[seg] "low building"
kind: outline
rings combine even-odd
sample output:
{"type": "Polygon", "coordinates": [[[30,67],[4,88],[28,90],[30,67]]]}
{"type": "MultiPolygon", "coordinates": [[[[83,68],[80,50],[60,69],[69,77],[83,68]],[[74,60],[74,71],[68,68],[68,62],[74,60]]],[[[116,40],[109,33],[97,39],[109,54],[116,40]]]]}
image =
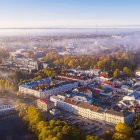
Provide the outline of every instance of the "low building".
{"type": "Polygon", "coordinates": [[[28,69],[29,68],[36,69],[37,70],[41,69],[41,64],[37,61],[32,60],[34,59],[23,58],[25,57],[19,57],[21,58],[14,57],[14,62],[20,67],[24,67],[28,69]]]}
{"type": "Polygon", "coordinates": [[[54,108],[54,103],[53,102],[48,100],[49,99],[39,99],[38,98],[37,103],[38,108],[44,111],[48,111],[53,108],[54,108]]]}
{"type": "Polygon", "coordinates": [[[91,77],[84,77],[80,76],[66,75],[60,75],[55,78],[57,78],[62,79],[60,80],[71,81],[76,81],[80,83],[80,85],[85,86],[86,86],[95,80],[91,77]]]}
{"type": "Polygon", "coordinates": [[[133,93],[132,93],[128,95],[123,97],[123,100],[134,101],[138,104],[140,105],[140,94],[135,92],[133,93]]]}
{"type": "Polygon", "coordinates": [[[50,112],[50,114],[54,115],[54,116],[62,114],[61,113],[59,109],[52,109],[48,112],[50,112]]]}
{"type": "Polygon", "coordinates": [[[76,90],[75,88],[75,91],[80,93],[90,98],[94,97],[93,96],[93,93],[90,87],[88,86],[84,86],[80,87],[79,86],[76,90]]]}
{"type": "Polygon", "coordinates": [[[49,99],[54,102],[56,106],[63,109],[67,111],[75,114],[80,115],[87,118],[92,120],[96,120],[106,123],[116,124],[120,122],[129,124],[130,123],[132,122],[133,118],[133,113],[126,113],[118,112],[114,111],[104,110],[97,106],[88,104],[83,102],[78,102],[74,100],[71,98],[60,98],[56,96],[53,96],[49,99]]]}
{"type": "Polygon", "coordinates": [[[140,77],[140,71],[137,71],[136,74],[136,76],[140,77]]]}

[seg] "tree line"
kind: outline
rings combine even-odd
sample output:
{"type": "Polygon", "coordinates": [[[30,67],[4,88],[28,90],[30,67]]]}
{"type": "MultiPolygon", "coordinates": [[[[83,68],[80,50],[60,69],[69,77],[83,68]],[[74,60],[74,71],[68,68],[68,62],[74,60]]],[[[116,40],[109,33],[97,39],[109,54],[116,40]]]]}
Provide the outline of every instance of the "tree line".
{"type": "Polygon", "coordinates": [[[45,120],[40,112],[33,106],[27,106],[26,104],[22,103],[21,105],[20,103],[19,114],[19,115],[28,126],[30,131],[34,132],[34,133],[37,137],[40,140],[139,140],[140,138],[140,117],[138,116],[135,117],[133,123],[131,127],[130,127],[123,123],[119,123],[116,125],[114,130],[106,130],[103,135],[102,138],[98,138],[97,136],[94,136],[83,131],[77,128],[76,126],[70,125],[67,122],[59,120],[45,120]]]}
{"type": "Polygon", "coordinates": [[[0,90],[3,91],[11,91],[15,90],[15,86],[14,83],[8,80],[2,79],[0,79],[0,90]]]}
{"type": "Polygon", "coordinates": [[[30,130],[37,136],[39,140],[103,140],[95,136],[89,135],[82,131],[78,129],[74,126],[69,125],[67,122],[58,120],[44,120],[40,112],[33,106],[28,106],[25,104],[21,104],[20,107],[19,111],[19,115],[23,120],[29,127],[29,131],[30,130]]]}
{"type": "Polygon", "coordinates": [[[123,71],[124,68],[127,67],[132,71],[134,71],[140,66],[140,62],[139,61],[140,57],[139,55],[140,51],[135,52],[131,51],[132,52],[128,51],[129,52],[123,51],[119,51],[107,53],[100,53],[92,55],[64,55],[64,56],[57,54],[59,53],[53,52],[49,53],[44,57],[44,61],[51,62],[52,62],[55,64],[61,64],[68,67],[76,68],[79,66],[84,69],[88,69],[92,68],[102,69],[100,70],[105,71],[112,72],[112,74],[113,76],[113,73],[116,69],[123,71]]]}

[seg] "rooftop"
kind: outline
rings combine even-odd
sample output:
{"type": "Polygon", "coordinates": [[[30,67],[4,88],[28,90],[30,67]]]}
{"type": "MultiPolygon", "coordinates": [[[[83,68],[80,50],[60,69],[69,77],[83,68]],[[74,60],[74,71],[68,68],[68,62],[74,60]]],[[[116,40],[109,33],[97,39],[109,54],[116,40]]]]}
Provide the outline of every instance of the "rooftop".
{"type": "Polygon", "coordinates": [[[109,114],[116,115],[117,116],[124,117],[132,113],[128,112],[125,111],[121,112],[120,112],[112,110],[106,110],[105,112],[109,114]]]}
{"type": "Polygon", "coordinates": [[[35,81],[27,83],[23,85],[20,85],[20,86],[28,88],[39,91],[40,90],[44,91],[47,90],[59,87],[67,85],[73,82],[68,81],[59,83],[58,83],[54,85],[50,85],[51,79],[43,79],[41,80],[35,81]]]}
{"type": "Polygon", "coordinates": [[[47,99],[39,99],[41,102],[48,103],[49,100],[47,99]]]}
{"type": "Polygon", "coordinates": [[[82,102],[78,102],[74,100],[71,98],[67,98],[63,101],[70,104],[79,106],[80,107],[85,109],[89,109],[93,111],[97,111],[96,112],[100,109],[100,107],[93,105],[87,104],[89,103],[82,102]]]}
{"type": "Polygon", "coordinates": [[[135,97],[133,98],[138,99],[140,100],[140,94],[135,92],[128,95],[131,97],[135,97]]]}

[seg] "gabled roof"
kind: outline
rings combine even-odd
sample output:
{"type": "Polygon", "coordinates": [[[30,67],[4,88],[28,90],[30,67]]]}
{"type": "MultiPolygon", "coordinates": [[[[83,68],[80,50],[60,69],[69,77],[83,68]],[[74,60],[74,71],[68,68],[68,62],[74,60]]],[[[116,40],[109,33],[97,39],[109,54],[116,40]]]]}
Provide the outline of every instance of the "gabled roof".
{"type": "Polygon", "coordinates": [[[140,94],[135,92],[128,95],[131,97],[134,97],[136,99],[140,99],[140,94]]]}
{"type": "Polygon", "coordinates": [[[78,102],[74,100],[71,98],[67,98],[67,100],[66,98],[64,102],[74,105],[75,105],[82,108],[87,109],[91,109],[89,110],[96,111],[97,112],[100,108],[100,107],[93,105],[87,104],[89,103],[82,102],[78,102]]]}
{"type": "Polygon", "coordinates": [[[112,110],[106,110],[105,113],[111,114],[117,116],[124,117],[132,113],[128,112],[120,112],[112,110]]]}
{"type": "Polygon", "coordinates": [[[48,103],[49,99],[40,99],[41,102],[48,103]]]}

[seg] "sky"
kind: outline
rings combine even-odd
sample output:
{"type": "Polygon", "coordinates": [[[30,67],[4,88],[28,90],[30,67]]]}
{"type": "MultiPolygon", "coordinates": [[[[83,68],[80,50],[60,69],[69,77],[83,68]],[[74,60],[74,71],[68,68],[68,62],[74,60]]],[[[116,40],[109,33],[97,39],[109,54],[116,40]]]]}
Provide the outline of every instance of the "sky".
{"type": "Polygon", "coordinates": [[[124,26],[129,25],[131,26],[140,25],[140,0],[0,0],[0,28],[32,28],[38,28],[61,27],[86,27],[107,26],[124,26]]]}

